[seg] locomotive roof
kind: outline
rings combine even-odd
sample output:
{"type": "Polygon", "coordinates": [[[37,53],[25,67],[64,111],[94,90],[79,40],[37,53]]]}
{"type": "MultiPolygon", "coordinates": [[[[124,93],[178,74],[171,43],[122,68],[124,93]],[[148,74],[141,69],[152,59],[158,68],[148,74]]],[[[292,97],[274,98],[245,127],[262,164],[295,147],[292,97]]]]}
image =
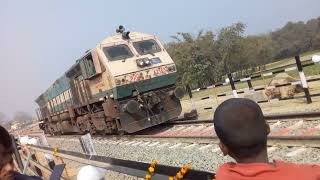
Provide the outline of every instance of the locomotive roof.
{"type": "MultiPolygon", "coordinates": [[[[109,36],[107,37],[99,43],[98,44],[98,45],[114,43],[126,41],[122,38],[122,34],[119,33],[111,36],[109,36]]],[[[136,39],[143,38],[154,37],[154,35],[146,34],[147,33],[135,32],[130,32],[129,37],[130,35],[130,39],[136,39]]]]}

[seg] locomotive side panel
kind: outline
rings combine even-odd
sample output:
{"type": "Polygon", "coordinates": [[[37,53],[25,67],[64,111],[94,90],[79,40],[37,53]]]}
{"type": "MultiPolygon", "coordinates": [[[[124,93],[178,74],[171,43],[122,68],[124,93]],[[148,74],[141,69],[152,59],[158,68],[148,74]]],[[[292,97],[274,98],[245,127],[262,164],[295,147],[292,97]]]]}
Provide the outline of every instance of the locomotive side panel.
{"type": "Polygon", "coordinates": [[[102,99],[112,94],[112,88],[114,83],[113,82],[113,78],[108,67],[107,69],[103,62],[102,61],[102,56],[104,55],[100,55],[99,51],[95,50],[97,49],[95,48],[91,51],[94,51],[96,55],[95,57],[97,62],[95,66],[101,67],[101,73],[98,75],[92,78],[88,81],[88,85],[92,94],[92,101],[97,101],[102,99]]]}

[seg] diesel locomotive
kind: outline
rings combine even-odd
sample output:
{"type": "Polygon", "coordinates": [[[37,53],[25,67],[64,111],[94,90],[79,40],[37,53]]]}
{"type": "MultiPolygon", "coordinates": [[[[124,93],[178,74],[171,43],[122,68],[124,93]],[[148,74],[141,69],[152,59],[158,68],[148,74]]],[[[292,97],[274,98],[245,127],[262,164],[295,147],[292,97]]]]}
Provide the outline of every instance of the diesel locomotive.
{"type": "Polygon", "coordinates": [[[132,133],[160,124],[178,117],[182,111],[180,100],[184,94],[184,89],[175,85],[177,76],[177,70],[175,64],[159,40],[156,36],[142,33],[125,31],[124,27],[120,26],[117,30],[115,35],[106,38],[100,42],[93,48],[89,50],[80,58],[59,78],[44,92],[35,100],[38,105],[37,114],[40,122],[39,126],[45,133],[54,135],[72,133],[115,134],[132,133]]]}

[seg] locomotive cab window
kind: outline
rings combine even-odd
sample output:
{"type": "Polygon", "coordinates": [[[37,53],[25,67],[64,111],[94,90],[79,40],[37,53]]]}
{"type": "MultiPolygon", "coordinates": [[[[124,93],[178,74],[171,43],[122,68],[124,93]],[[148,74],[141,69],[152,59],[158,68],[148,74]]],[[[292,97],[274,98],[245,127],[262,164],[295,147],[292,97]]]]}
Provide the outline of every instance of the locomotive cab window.
{"type": "Polygon", "coordinates": [[[103,50],[104,53],[109,60],[110,61],[114,61],[128,58],[133,57],[133,53],[132,53],[127,45],[122,44],[122,45],[111,46],[109,47],[104,47],[103,50]]]}
{"type": "Polygon", "coordinates": [[[133,42],[133,45],[140,55],[151,54],[156,53],[160,51],[161,51],[161,49],[155,40],[145,40],[143,41],[133,42]]]}
{"type": "Polygon", "coordinates": [[[91,77],[95,75],[96,73],[96,72],[92,56],[90,55],[86,57],[84,61],[85,68],[87,75],[87,77],[91,77]]]}

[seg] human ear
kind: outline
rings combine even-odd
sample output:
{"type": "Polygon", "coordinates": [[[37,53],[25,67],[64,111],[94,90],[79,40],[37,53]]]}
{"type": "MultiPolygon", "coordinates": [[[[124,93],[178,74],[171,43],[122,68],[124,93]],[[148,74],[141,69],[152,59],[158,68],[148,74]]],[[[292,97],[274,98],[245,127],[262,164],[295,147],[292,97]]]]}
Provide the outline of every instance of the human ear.
{"type": "Polygon", "coordinates": [[[223,154],[225,156],[229,154],[228,149],[222,142],[219,142],[219,147],[223,154]]]}

